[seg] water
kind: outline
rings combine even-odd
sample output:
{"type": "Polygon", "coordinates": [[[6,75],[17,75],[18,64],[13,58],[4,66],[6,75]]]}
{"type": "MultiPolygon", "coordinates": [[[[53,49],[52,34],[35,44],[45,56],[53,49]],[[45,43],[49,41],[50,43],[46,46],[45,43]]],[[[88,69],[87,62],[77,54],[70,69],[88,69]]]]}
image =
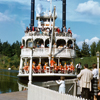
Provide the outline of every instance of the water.
{"type": "MultiPolygon", "coordinates": [[[[27,89],[28,85],[27,86],[28,82],[27,80],[25,81],[26,80],[23,81],[19,81],[17,75],[18,75],[18,71],[16,70],[10,70],[0,69],[0,94],[5,93],[14,92],[18,91],[22,91],[26,89],[27,89]]],[[[42,86],[42,82],[33,82],[33,84],[40,86],[42,86]]]]}
{"type": "Polygon", "coordinates": [[[18,71],[14,70],[8,70],[0,69],[0,94],[3,93],[7,93],[12,92],[19,91],[18,86],[18,76],[17,78],[18,71]]]}

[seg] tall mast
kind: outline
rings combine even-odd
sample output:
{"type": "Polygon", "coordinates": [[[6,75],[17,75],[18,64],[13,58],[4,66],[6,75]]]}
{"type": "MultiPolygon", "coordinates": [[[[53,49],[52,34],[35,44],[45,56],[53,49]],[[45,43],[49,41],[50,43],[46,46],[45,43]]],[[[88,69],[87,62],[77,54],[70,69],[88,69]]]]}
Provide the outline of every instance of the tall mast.
{"type": "Polygon", "coordinates": [[[35,8],[35,0],[31,0],[31,26],[34,26],[34,20],[35,8]]]}
{"type": "Polygon", "coordinates": [[[51,35],[50,46],[49,50],[50,48],[50,60],[52,56],[52,45],[54,34],[55,22],[55,15],[56,7],[54,5],[54,9],[53,20],[53,27],[51,35]]]}
{"type": "Polygon", "coordinates": [[[66,0],[62,0],[62,6],[63,4],[62,9],[62,14],[63,12],[62,17],[62,29],[64,25],[65,27],[66,25],[66,0]]]}
{"type": "Polygon", "coordinates": [[[50,0],[50,31],[51,29],[51,24],[52,12],[52,0],[50,0]]]}

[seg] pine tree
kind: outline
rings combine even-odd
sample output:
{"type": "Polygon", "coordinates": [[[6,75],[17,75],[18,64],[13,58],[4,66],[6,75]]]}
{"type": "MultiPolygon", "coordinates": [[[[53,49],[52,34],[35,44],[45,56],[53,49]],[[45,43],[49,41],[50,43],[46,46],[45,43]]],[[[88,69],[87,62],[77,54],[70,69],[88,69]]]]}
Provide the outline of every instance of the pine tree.
{"type": "Polygon", "coordinates": [[[2,52],[2,43],[0,39],[0,55],[2,52]]]}
{"type": "Polygon", "coordinates": [[[97,44],[96,52],[97,51],[99,51],[100,53],[100,39],[97,44]]]}
{"type": "Polygon", "coordinates": [[[91,56],[95,56],[96,54],[96,44],[97,43],[93,42],[90,47],[91,47],[90,52],[91,50],[91,56]]]}
{"type": "Polygon", "coordinates": [[[82,57],[80,49],[77,44],[75,44],[75,49],[77,58],[78,57],[82,57]]]}
{"type": "Polygon", "coordinates": [[[81,51],[82,57],[89,57],[90,56],[90,52],[89,45],[84,41],[82,45],[82,47],[81,51]]]}

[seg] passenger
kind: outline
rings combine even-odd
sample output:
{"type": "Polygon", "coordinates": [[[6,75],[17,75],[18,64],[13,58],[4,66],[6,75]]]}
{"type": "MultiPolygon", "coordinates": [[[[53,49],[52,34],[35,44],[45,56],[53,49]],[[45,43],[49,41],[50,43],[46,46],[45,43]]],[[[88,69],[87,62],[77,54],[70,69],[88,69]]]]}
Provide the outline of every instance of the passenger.
{"type": "Polygon", "coordinates": [[[32,27],[32,31],[35,31],[35,29],[33,25],[32,27]]]}
{"type": "Polygon", "coordinates": [[[64,44],[64,48],[66,48],[66,44],[64,44]]]}
{"type": "Polygon", "coordinates": [[[42,35],[42,29],[40,27],[39,32],[40,30],[40,35],[42,35]]]}
{"type": "Polygon", "coordinates": [[[98,81],[97,77],[99,73],[97,68],[97,64],[93,63],[92,65],[93,69],[92,74],[93,74],[92,85],[92,92],[94,100],[97,100],[98,90],[97,92],[98,88],[98,83],[95,83],[98,81]]]}
{"type": "Polygon", "coordinates": [[[41,47],[40,46],[40,45],[37,41],[37,48],[41,47]]]}
{"type": "Polygon", "coordinates": [[[26,75],[29,71],[29,66],[27,61],[27,65],[25,65],[24,70],[26,75]]]}
{"type": "Polygon", "coordinates": [[[23,47],[23,43],[20,47],[22,50],[24,46],[23,47]]]}
{"type": "Polygon", "coordinates": [[[58,73],[58,67],[56,62],[54,65],[54,73],[58,73]]]}
{"type": "Polygon", "coordinates": [[[72,61],[70,65],[71,71],[72,73],[74,70],[73,62],[72,61]]]}
{"type": "Polygon", "coordinates": [[[63,26],[63,32],[65,33],[67,30],[65,26],[63,26]]]}
{"type": "Polygon", "coordinates": [[[44,25],[42,25],[42,31],[44,31],[44,25]]]}
{"type": "Polygon", "coordinates": [[[48,28],[45,30],[48,32],[51,30],[48,28]]]}
{"type": "Polygon", "coordinates": [[[67,70],[68,68],[66,63],[64,63],[64,73],[67,73],[67,70]]]}
{"type": "Polygon", "coordinates": [[[54,43],[53,46],[53,48],[56,48],[56,43],[54,43]]]}
{"type": "Polygon", "coordinates": [[[71,69],[69,62],[67,66],[68,67],[67,72],[67,73],[71,73],[72,72],[71,69]]]}
{"type": "Polygon", "coordinates": [[[57,31],[59,35],[60,31],[59,27],[58,26],[57,31]]]}
{"type": "Polygon", "coordinates": [[[34,74],[35,72],[35,62],[33,62],[32,66],[32,70],[34,74]]]}
{"type": "Polygon", "coordinates": [[[54,67],[55,61],[54,62],[54,58],[53,56],[50,62],[50,67],[54,67]]]}
{"type": "Polygon", "coordinates": [[[65,92],[65,80],[64,82],[65,77],[61,76],[60,78],[61,80],[57,81],[56,80],[57,84],[61,85],[59,87],[59,93],[64,94],[65,92]]]}
{"type": "Polygon", "coordinates": [[[46,72],[47,63],[45,61],[45,65],[43,67],[45,74],[46,72]]]}
{"type": "Polygon", "coordinates": [[[33,31],[32,30],[31,24],[29,24],[29,25],[29,30],[33,31]]]}
{"type": "Polygon", "coordinates": [[[43,42],[41,45],[41,48],[44,48],[43,42]]]}
{"type": "Polygon", "coordinates": [[[48,49],[49,48],[49,44],[47,44],[48,49]]]}
{"type": "Polygon", "coordinates": [[[54,62],[54,58],[53,56],[50,62],[50,71],[53,72],[55,61],[54,62]]]}
{"type": "Polygon", "coordinates": [[[31,32],[30,28],[29,31],[30,32],[31,32]]]}
{"type": "Polygon", "coordinates": [[[72,38],[72,33],[70,29],[70,28],[69,26],[68,33],[72,38]]]}
{"type": "Polygon", "coordinates": [[[61,71],[59,72],[64,73],[64,68],[61,64],[61,62],[59,62],[58,71],[61,71]]]}
{"type": "Polygon", "coordinates": [[[82,67],[81,64],[81,62],[78,63],[80,64],[76,64],[77,74],[79,74],[82,67]]]}
{"type": "Polygon", "coordinates": [[[88,64],[84,64],[84,69],[82,70],[81,71],[77,76],[77,77],[80,81],[80,85],[81,93],[82,98],[86,98],[84,99],[90,100],[90,96],[91,86],[91,81],[93,77],[92,70],[91,72],[88,68],[88,64]]]}
{"type": "Polygon", "coordinates": [[[29,32],[29,28],[27,26],[26,29],[25,33],[28,33],[29,32]]]}
{"type": "Polygon", "coordinates": [[[39,63],[37,67],[36,65],[36,69],[38,70],[38,73],[41,73],[41,63],[39,63]]]}

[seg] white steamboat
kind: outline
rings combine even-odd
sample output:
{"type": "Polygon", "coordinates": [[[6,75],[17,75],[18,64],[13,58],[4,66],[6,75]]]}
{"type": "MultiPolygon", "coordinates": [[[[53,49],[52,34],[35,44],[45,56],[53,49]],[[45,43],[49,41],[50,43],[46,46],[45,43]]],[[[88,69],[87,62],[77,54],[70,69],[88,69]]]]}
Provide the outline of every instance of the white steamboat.
{"type": "Polygon", "coordinates": [[[67,79],[75,78],[76,76],[73,70],[69,72],[70,65],[71,63],[74,67],[74,60],[76,55],[75,52],[75,37],[74,39],[71,33],[63,29],[63,32],[62,32],[57,29],[59,27],[55,27],[55,21],[57,17],[56,13],[54,8],[54,12],[52,15],[50,12],[47,14],[43,13],[39,14],[36,15],[36,19],[38,20],[38,24],[37,28],[32,27],[34,28],[32,29],[34,30],[25,32],[25,36],[23,37],[22,38],[22,42],[23,48],[21,49],[20,62],[19,72],[18,77],[21,79],[28,79],[30,71],[31,71],[32,75],[33,81],[39,81],[54,80],[59,79],[60,76],[64,76],[67,79]],[[52,57],[54,57],[54,61],[58,67],[59,66],[62,65],[63,67],[65,62],[67,64],[65,65],[69,68],[65,70],[64,67],[61,70],[55,71],[55,67],[54,63],[51,67],[51,61],[52,57]],[[38,72],[34,72],[36,71],[32,69],[33,64],[35,67],[38,66],[39,63],[40,69],[38,72]],[[25,66],[29,66],[29,68],[27,68],[27,72],[24,68],[25,66]],[[46,66],[45,70],[44,72],[45,61],[47,65],[46,66]]]}

